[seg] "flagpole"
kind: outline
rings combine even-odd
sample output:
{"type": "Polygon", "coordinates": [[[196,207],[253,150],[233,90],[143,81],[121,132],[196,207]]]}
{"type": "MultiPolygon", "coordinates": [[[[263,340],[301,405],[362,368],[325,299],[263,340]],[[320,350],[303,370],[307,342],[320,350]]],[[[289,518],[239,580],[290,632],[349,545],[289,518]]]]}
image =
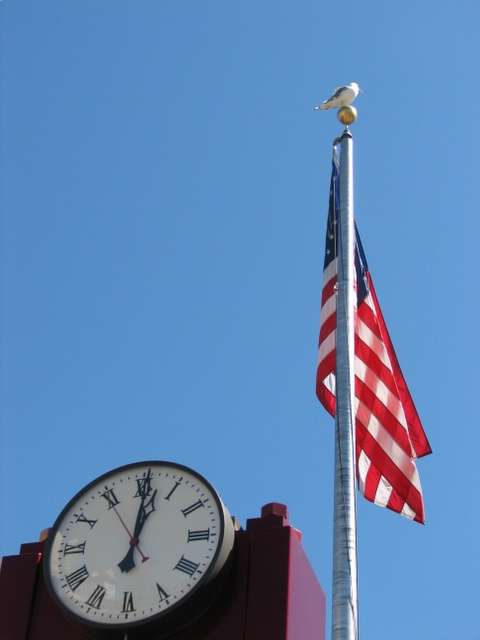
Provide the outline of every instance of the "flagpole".
{"type": "Polygon", "coordinates": [[[355,482],[356,478],[354,405],[355,401],[354,352],[354,316],[355,308],[354,257],[353,156],[353,140],[348,125],[355,121],[356,111],[353,107],[344,107],[338,111],[338,119],[347,126],[340,140],[341,148],[339,176],[340,184],[340,211],[338,225],[338,282],[337,315],[335,453],[333,572],[332,587],[332,640],[358,640],[357,532],[356,527],[356,503],[355,482]]]}

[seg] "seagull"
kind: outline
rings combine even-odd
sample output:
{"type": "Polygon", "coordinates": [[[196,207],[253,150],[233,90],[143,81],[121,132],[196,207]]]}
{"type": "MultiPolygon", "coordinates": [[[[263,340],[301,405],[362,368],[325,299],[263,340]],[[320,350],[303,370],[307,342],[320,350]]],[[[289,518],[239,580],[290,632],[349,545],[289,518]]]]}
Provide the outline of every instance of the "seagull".
{"type": "Polygon", "coordinates": [[[358,94],[361,90],[357,83],[354,82],[348,85],[336,88],[331,97],[318,106],[314,107],[315,110],[326,110],[347,105],[354,101],[358,94]]]}

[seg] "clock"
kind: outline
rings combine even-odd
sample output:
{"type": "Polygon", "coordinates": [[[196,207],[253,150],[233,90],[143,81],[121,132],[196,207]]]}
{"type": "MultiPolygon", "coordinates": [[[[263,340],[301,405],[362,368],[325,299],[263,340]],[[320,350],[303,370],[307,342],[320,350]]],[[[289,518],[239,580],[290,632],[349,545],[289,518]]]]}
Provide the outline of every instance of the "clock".
{"type": "Polygon", "coordinates": [[[48,589],[59,606],[88,635],[95,638],[165,638],[201,615],[217,596],[228,574],[234,548],[235,529],[233,521],[215,489],[200,474],[182,465],[161,461],[150,461],[126,465],[104,474],[80,491],[61,512],[48,537],[44,560],[44,574],[48,589]]]}

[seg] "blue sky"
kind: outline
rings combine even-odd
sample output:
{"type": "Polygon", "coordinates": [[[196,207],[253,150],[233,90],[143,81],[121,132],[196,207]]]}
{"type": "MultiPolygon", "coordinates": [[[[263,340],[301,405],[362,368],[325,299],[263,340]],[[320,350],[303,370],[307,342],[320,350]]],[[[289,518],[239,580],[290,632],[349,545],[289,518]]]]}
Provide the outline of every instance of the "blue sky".
{"type": "Polygon", "coordinates": [[[210,480],[243,524],[270,501],[285,503],[327,597],[330,622],[333,490],[333,423],[313,393],[332,140],[342,132],[334,113],[312,111],[339,84],[357,81],[364,90],[355,103],[360,114],[354,126],[355,214],[382,309],[406,378],[434,452],[417,463],[424,492],[427,524],[423,527],[358,499],[360,632],[368,640],[479,639],[479,388],[479,134],[476,120],[480,94],[480,8],[477,2],[263,2],[79,0],[58,1],[4,0],[1,4],[1,294],[0,556],[16,554],[21,543],[35,541],[77,491],[102,473],[129,462],[152,459],[175,461],[194,468],[210,480]]]}

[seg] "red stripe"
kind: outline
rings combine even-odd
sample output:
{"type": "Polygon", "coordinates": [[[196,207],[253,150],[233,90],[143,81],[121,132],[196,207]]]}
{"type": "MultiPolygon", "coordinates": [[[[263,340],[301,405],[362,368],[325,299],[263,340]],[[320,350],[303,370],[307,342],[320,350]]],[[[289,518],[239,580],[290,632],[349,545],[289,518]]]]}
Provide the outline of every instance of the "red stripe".
{"type": "Polygon", "coordinates": [[[324,407],[332,417],[335,417],[335,395],[330,392],[319,380],[317,380],[316,393],[318,398],[324,407]]]}
{"type": "Polygon", "coordinates": [[[328,318],[324,320],[321,326],[320,331],[319,345],[326,340],[327,337],[336,330],[336,314],[334,311],[328,318]]]}
{"type": "Polygon", "coordinates": [[[326,357],[322,359],[318,366],[317,373],[317,387],[321,383],[331,374],[335,372],[336,360],[336,355],[335,350],[332,350],[326,357]]]}
{"type": "MultiPolygon", "coordinates": [[[[377,318],[374,312],[367,302],[365,300],[359,307],[357,313],[367,327],[381,340],[381,333],[377,318]]],[[[373,305],[373,299],[372,302],[373,305]]]]}
{"type": "Polygon", "coordinates": [[[337,274],[333,274],[335,275],[327,282],[323,283],[321,307],[323,307],[325,303],[331,296],[335,294],[337,281],[338,279],[337,274]]]}
{"type": "MultiPolygon", "coordinates": [[[[374,465],[370,464],[366,477],[364,480],[364,489],[363,494],[366,499],[372,502],[375,502],[375,498],[379,482],[382,474],[378,470],[374,465]]],[[[357,445],[357,461],[361,453],[362,449],[357,445]]],[[[357,434],[358,432],[358,424],[357,426],[357,434]]]]}

